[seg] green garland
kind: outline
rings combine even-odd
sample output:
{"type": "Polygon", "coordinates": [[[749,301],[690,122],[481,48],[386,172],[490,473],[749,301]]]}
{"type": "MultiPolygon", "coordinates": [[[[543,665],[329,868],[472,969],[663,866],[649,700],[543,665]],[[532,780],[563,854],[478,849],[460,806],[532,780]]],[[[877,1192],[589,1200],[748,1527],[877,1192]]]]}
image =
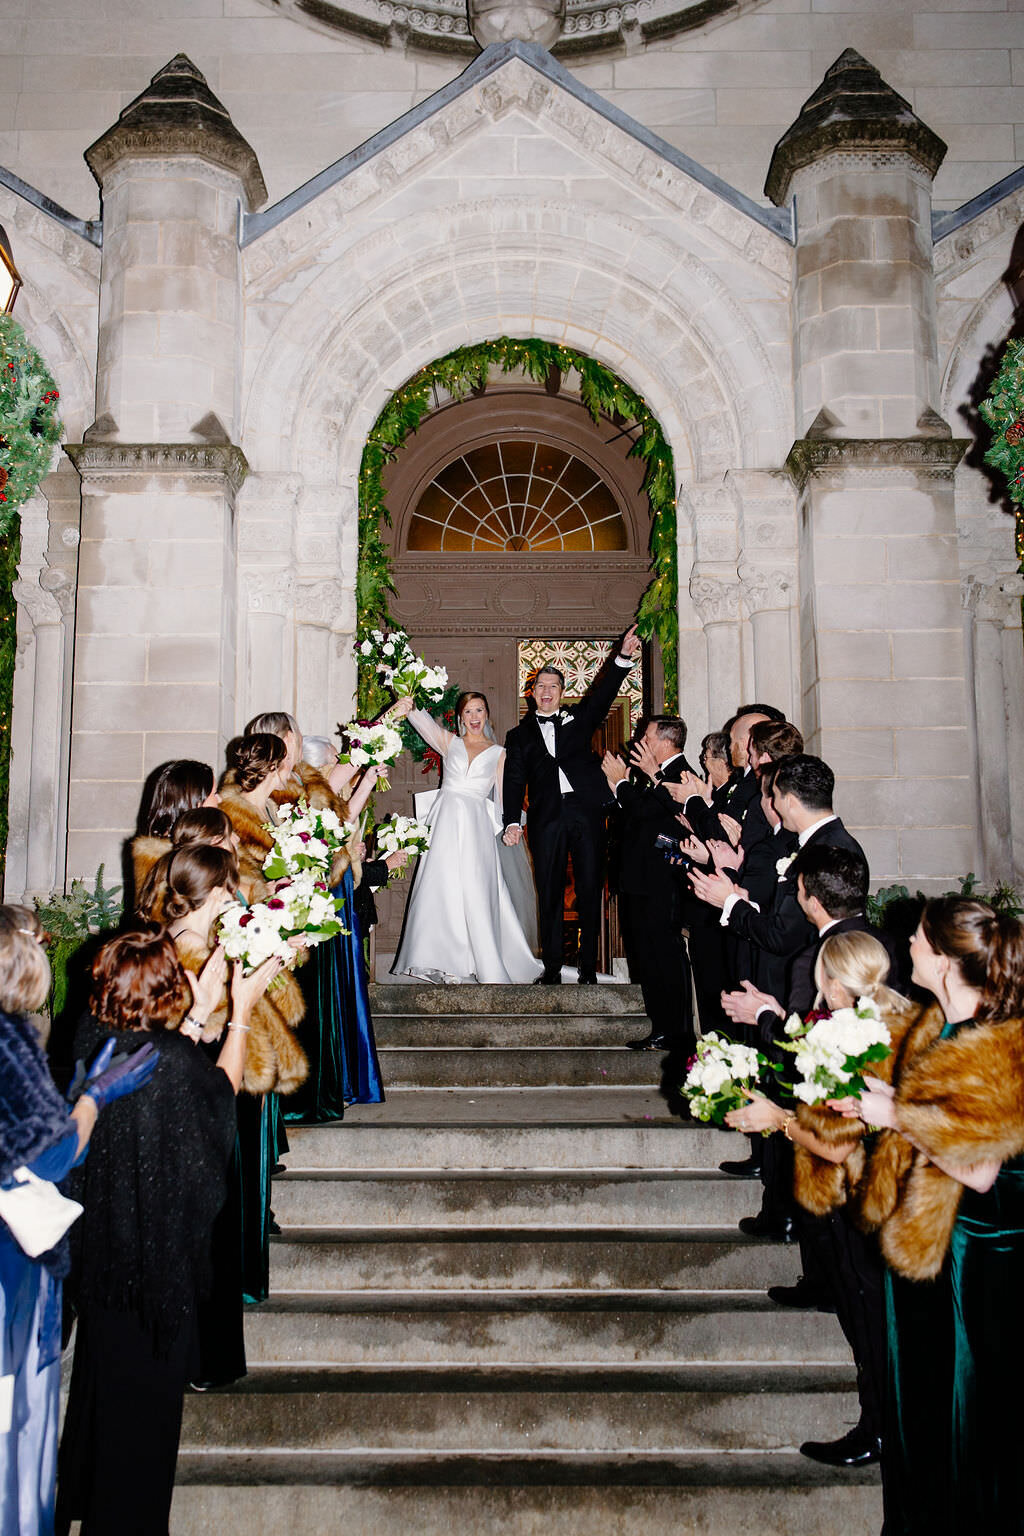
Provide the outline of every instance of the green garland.
{"type": "Polygon", "coordinates": [[[0,317],[0,883],[2,887],[8,832],[9,777],[14,673],[16,653],[16,606],[13,593],[20,553],[20,508],[34,493],[50,466],[54,447],[63,432],[57,409],[59,394],[53,379],[20,327],[8,314],[0,317]]]}
{"type": "MultiPolygon", "coordinates": [[[[390,556],[380,529],[392,522],[384,498],[384,472],[410,432],[415,432],[435,404],[435,385],[460,400],[485,385],[492,366],[506,373],[520,369],[539,384],[545,383],[554,371],[579,373],[581,400],[597,424],[603,416],[639,428],[630,453],[645,461],[643,488],[649,499],[652,517],[650,544],[652,578],[636,610],[640,635],[659,639],[662,651],[666,699],[673,707],[678,695],[677,662],[677,574],[675,485],[672,453],[659,424],[643,399],[613,372],[577,350],[535,339],[501,338],[474,346],[461,348],[429,364],[393,395],[370,432],[362,458],[359,488],[359,565],[357,603],[359,632],[396,627],[389,611],[389,596],[395,593],[390,556]]],[[[361,719],[374,715],[389,702],[370,667],[360,664],[358,710],[361,719]]]]}
{"type": "MultiPolygon", "coordinates": [[[[1018,561],[1018,570],[1024,575],[1024,341],[1011,341],[1007,343],[998,373],[986,397],[979,405],[979,413],[993,431],[993,441],[984,456],[984,461],[1003,474],[1006,481],[1008,494],[1015,507],[1015,551],[1018,561]]],[[[1024,619],[1024,599],[1020,607],[1024,619]]]]}

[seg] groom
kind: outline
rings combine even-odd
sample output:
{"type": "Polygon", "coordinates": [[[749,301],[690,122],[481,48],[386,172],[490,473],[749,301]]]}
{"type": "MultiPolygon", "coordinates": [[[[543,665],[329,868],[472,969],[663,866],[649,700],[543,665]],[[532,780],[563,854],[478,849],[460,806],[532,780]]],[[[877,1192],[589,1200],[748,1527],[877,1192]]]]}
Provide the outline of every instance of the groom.
{"type": "Polygon", "coordinates": [[[581,700],[569,710],[560,708],[565,679],[559,669],[544,667],[537,672],[532,691],[533,710],[507,735],[503,785],[504,842],[511,846],[520,841],[524,793],[528,791],[530,844],[538,893],[539,925],[544,971],[537,984],[561,983],[563,910],[568,857],[571,852],[580,929],[578,968],[580,984],[595,984],[605,836],[604,812],[613,799],[590,742],[594,731],[603,721],[642,647],[634,625],[623,638],[617,655],[604,667],[581,700]]]}

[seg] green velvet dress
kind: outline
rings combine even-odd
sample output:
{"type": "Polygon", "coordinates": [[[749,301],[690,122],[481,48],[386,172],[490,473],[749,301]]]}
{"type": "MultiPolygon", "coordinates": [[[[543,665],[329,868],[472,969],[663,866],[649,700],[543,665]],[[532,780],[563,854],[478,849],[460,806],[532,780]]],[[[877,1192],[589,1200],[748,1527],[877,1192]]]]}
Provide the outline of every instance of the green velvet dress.
{"type": "MultiPolygon", "coordinates": [[[[884,1446],[885,1536],[1009,1536],[1024,1532],[1024,1457],[1021,1453],[1022,1395],[1024,1388],[1024,1156],[1006,1162],[989,1192],[964,1191],[943,1271],[932,1281],[911,1281],[889,1270],[886,1283],[890,1389],[884,1446]]],[[[947,1023],[941,1038],[948,1038],[965,1025],[947,1023]]]]}

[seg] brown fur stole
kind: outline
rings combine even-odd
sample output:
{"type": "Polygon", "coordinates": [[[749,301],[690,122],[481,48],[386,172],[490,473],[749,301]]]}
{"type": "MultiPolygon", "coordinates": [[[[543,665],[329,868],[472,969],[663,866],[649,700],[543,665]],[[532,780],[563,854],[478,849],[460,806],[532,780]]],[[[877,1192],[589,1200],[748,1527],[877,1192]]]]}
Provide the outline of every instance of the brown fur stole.
{"type": "Polygon", "coordinates": [[[879,1135],[857,1202],[862,1225],[877,1230],[883,1255],[894,1269],[911,1279],[931,1279],[941,1270],[965,1187],[930,1162],[930,1156],[965,1168],[983,1161],[1004,1161],[1024,1151],[1024,1021],[1016,1019],[965,1026],[953,1039],[939,1040],[944,1020],[937,1005],[923,1009],[901,1038],[892,1063],[898,1120],[906,1135],[888,1129],[879,1135]]]}
{"type": "MultiPolygon", "coordinates": [[[[810,1106],[800,1103],[797,1107],[798,1124],[828,1146],[845,1151],[843,1162],[830,1162],[794,1141],[794,1195],[799,1204],[814,1215],[823,1216],[847,1204],[863,1177],[867,1161],[863,1142],[867,1128],[860,1119],[849,1119],[823,1106],[810,1106]]],[[[893,1047],[891,1054],[882,1061],[871,1065],[871,1074],[889,1082],[900,1040],[907,1029],[912,1015],[883,1011],[883,1018],[890,1031],[893,1047]]]]}
{"type": "MultiPolygon", "coordinates": [[[[172,851],[172,844],[170,840],[141,834],[131,840],[131,853],[133,876],[133,902],[137,903],[147,876],[160,858],[172,851]]],[[[162,914],[154,912],[154,920],[163,921],[162,914]]]]}
{"type": "MultiPolygon", "coordinates": [[[[294,976],[286,971],[280,974],[268,992],[256,1003],[251,1016],[242,1088],[251,1095],[272,1091],[285,1095],[295,1092],[308,1076],[308,1062],[292,1031],[305,1014],[304,1000],[294,976]]],[[[174,941],[178,956],[184,968],[198,974],[212,951],[211,946],[205,945],[192,933],[184,933],[174,941]]],[[[222,999],[208,1021],[207,1029],[222,1032],[229,1016],[229,999],[226,987],[222,999]]]]}
{"type": "Polygon", "coordinates": [[[263,901],[271,892],[271,886],[263,874],[262,866],[273,845],[272,835],[265,827],[266,818],[258,815],[255,809],[236,786],[225,779],[220,786],[221,808],[228,816],[239,839],[238,859],[243,892],[250,903],[263,901]]]}

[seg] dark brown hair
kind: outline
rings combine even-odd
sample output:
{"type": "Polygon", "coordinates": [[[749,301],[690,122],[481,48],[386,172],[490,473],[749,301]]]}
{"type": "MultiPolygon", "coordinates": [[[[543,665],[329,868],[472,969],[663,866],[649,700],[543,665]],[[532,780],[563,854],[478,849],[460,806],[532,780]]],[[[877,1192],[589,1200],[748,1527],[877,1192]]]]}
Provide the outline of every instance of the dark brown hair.
{"type": "Polygon", "coordinates": [[[255,788],[263,782],[272,771],[284,761],[287,748],[279,735],[263,732],[235,738],[227,745],[226,760],[229,768],[234,770],[238,788],[244,793],[255,788]]]}
{"type": "Polygon", "coordinates": [[[239,867],[234,851],[209,844],[198,843],[184,846],[167,856],[164,877],[165,892],[163,902],[164,921],[170,922],[197,909],[218,886],[236,892],[239,884],[239,867]]]}
{"type": "Polygon", "coordinates": [[[187,811],[198,808],[214,789],[215,777],[211,767],[198,761],[185,759],[166,762],[152,772],[144,789],[139,821],[139,830],[142,835],[167,838],[179,816],[187,811]]]}
{"type": "Polygon", "coordinates": [[[171,841],[175,848],[198,843],[213,843],[219,840],[230,840],[232,833],[232,823],[226,813],[215,807],[201,807],[185,813],[176,820],[171,833],[171,841]]]}
{"type": "Polygon", "coordinates": [[[1018,918],[998,913],[985,902],[945,895],[928,901],[922,913],[921,924],[924,935],[932,950],[954,960],[966,985],[980,992],[981,1001],[976,1017],[980,1021],[1024,1017],[1024,928],[1018,918]]]}
{"type": "Polygon", "coordinates": [[[170,935],[155,925],[140,924],[135,928],[120,934],[102,948],[93,962],[90,1007],[98,1023],[114,1029],[176,1029],[191,1004],[191,992],[170,935]]]}
{"type": "Polygon", "coordinates": [[[767,754],[772,762],[777,761],[783,757],[803,753],[804,745],[802,734],[796,726],[788,722],[764,721],[756,724],[751,728],[748,741],[749,747],[755,754],[767,754]]]}

